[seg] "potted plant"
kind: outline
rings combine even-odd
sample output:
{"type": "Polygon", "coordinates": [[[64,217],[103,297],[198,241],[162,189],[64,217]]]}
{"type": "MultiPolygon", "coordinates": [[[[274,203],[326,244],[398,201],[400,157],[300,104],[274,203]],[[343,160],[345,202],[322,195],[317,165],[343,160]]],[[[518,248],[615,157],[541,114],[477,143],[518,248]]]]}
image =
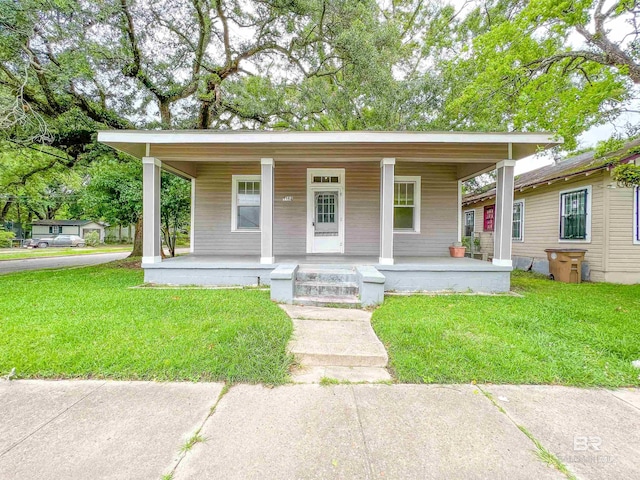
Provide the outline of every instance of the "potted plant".
{"type": "Polygon", "coordinates": [[[463,246],[461,242],[455,242],[449,247],[450,255],[451,257],[456,258],[461,258],[465,256],[465,252],[466,248],[467,247],[463,246]]]}

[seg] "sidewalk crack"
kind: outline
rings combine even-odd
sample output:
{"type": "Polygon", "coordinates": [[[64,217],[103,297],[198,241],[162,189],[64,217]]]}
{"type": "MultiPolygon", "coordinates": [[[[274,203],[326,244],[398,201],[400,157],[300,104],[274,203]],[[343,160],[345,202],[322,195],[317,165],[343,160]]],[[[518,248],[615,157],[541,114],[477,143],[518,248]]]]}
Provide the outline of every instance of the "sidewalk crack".
{"type": "Polygon", "coordinates": [[[173,478],[178,468],[182,461],[187,455],[191,449],[196,443],[205,442],[206,438],[201,436],[200,433],[206,423],[214,414],[221,400],[229,391],[233,385],[225,383],[213,406],[210,409],[207,415],[200,425],[181,448],[179,455],[173,466],[170,470],[170,472],[162,476],[162,480],[169,480],[173,478]]]}
{"type": "Polygon", "coordinates": [[[49,424],[64,414],[76,405],[81,402],[94,393],[108,382],[104,381],[94,389],[87,393],[76,401],[40,425],[35,429],[8,447],[4,451],[0,452],[0,458],[6,454],[13,449],[28,439],[49,424]]]}
{"type": "Polygon", "coordinates": [[[371,460],[371,454],[362,423],[361,417],[359,409],[358,403],[353,385],[350,385],[350,388],[355,406],[359,429],[362,440],[364,446],[366,463],[367,463],[368,473],[367,478],[374,478],[373,468],[371,460]]]}
{"type": "Polygon", "coordinates": [[[615,392],[611,390],[607,389],[602,389],[618,400],[622,402],[636,410],[640,410],[640,408],[615,394],[615,392]]]}
{"type": "Polygon", "coordinates": [[[507,417],[509,421],[521,431],[535,446],[537,456],[544,462],[551,465],[570,480],[577,480],[576,476],[572,473],[560,459],[543,446],[541,442],[524,426],[517,423],[502,406],[497,403],[490,392],[484,390],[478,385],[474,385],[497,409],[507,417]]]}

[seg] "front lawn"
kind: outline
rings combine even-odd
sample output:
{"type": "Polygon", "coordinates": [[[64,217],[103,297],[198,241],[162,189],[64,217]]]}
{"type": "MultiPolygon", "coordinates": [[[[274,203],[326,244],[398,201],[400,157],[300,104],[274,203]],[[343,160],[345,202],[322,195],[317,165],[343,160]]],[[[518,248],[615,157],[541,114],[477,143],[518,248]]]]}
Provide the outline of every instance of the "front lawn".
{"type": "Polygon", "coordinates": [[[18,377],[58,378],[63,377],[175,380],[221,380],[271,383],[276,384],[286,381],[290,360],[285,348],[292,331],[291,321],[283,311],[270,301],[269,292],[243,289],[227,290],[160,290],[127,288],[142,283],[142,271],[126,262],[116,262],[111,264],[52,272],[46,271],[17,273],[0,276],[0,375],[6,374],[15,366],[18,377]]]}
{"type": "Polygon", "coordinates": [[[640,285],[627,286],[610,284],[563,284],[527,273],[515,272],[512,276],[513,289],[521,294],[522,298],[505,296],[431,296],[387,297],[383,306],[373,314],[373,327],[389,352],[391,367],[400,382],[423,383],[462,383],[473,382],[536,384],[558,384],[582,386],[615,386],[640,385],[640,370],[633,368],[631,362],[640,358],[640,285]]]}
{"type": "Polygon", "coordinates": [[[118,246],[84,247],[82,248],[72,247],[58,248],[54,247],[30,249],[4,249],[0,250],[0,261],[5,260],[12,260],[32,258],[38,258],[62,256],[79,255],[102,253],[132,252],[132,245],[121,245],[118,246]]]}

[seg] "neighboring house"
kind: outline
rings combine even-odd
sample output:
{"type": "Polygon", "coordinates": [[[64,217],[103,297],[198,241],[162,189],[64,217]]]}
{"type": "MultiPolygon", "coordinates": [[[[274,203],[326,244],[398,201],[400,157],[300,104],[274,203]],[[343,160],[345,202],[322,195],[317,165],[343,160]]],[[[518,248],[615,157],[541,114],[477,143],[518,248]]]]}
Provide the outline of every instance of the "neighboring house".
{"type": "Polygon", "coordinates": [[[100,237],[100,242],[103,243],[105,236],[105,229],[108,225],[102,222],[95,222],[87,220],[37,220],[32,223],[32,238],[61,234],[66,234],[77,235],[83,238],[90,232],[95,231],[99,233],[100,237]]]}
{"type": "MultiPolygon", "coordinates": [[[[514,264],[517,268],[530,269],[545,274],[550,273],[545,248],[582,248],[587,250],[582,275],[591,280],[621,283],[640,283],[640,239],[639,204],[640,194],[638,188],[620,187],[612,177],[612,160],[640,145],[640,139],[627,144],[624,148],[605,157],[596,159],[593,152],[588,152],[521,175],[515,178],[512,230],[514,264]]],[[[493,256],[494,222],[496,199],[495,187],[484,192],[467,194],[463,198],[462,228],[464,236],[474,235],[480,238],[481,251],[493,256]]],[[[639,155],[634,153],[625,155],[620,161],[640,164],[639,155]]]]}
{"type": "MultiPolygon", "coordinates": [[[[511,266],[511,230],[497,236],[498,255],[494,255],[493,263],[449,258],[449,246],[460,239],[461,181],[497,168],[503,191],[512,191],[515,161],[559,143],[550,134],[520,133],[383,132],[109,131],[99,132],[99,141],[141,159],[143,165],[144,243],[142,264],[147,282],[182,284],[272,284],[272,297],[283,302],[331,295],[332,302],[340,292],[368,303],[376,303],[384,290],[450,290],[508,291],[511,266]],[[160,253],[160,173],[162,169],[192,180],[191,254],[162,261],[160,253]],[[376,301],[371,301],[369,291],[376,291],[376,301]]],[[[511,219],[511,200],[508,194],[504,199],[506,210],[497,210],[494,216],[511,219]]],[[[497,235],[505,222],[496,221],[497,235]]]]}

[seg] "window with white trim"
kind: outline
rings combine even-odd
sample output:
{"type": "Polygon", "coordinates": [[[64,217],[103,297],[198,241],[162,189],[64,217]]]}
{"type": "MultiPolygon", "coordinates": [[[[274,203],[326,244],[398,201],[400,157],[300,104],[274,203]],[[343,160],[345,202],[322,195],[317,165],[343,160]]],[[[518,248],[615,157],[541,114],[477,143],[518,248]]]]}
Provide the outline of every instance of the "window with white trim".
{"type": "Polygon", "coordinates": [[[587,186],[571,190],[560,192],[560,212],[559,239],[566,241],[590,241],[591,219],[591,186],[587,186]]]}
{"type": "Polygon", "coordinates": [[[634,189],[634,227],[633,225],[634,231],[634,244],[640,244],[640,187],[636,186],[634,189]]]}
{"type": "Polygon", "coordinates": [[[53,226],[49,226],[49,233],[52,234],[60,234],[61,230],[61,227],[58,225],[51,225],[53,226]]]}
{"type": "Polygon", "coordinates": [[[524,237],[524,200],[518,200],[513,202],[512,236],[513,241],[523,241],[524,237]]]}
{"type": "Polygon", "coordinates": [[[420,208],[421,180],[419,176],[396,176],[394,179],[394,232],[399,233],[420,233],[420,208]]]}
{"type": "Polygon", "coordinates": [[[260,193],[261,179],[260,175],[232,175],[232,231],[259,231],[260,227],[260,193]]]}
{"type": "Polygon", "coordinates": [[[464,235],[466,237],[472,236],[475,230],[475,210],[470,210],[465,212],[464,235]]]}

